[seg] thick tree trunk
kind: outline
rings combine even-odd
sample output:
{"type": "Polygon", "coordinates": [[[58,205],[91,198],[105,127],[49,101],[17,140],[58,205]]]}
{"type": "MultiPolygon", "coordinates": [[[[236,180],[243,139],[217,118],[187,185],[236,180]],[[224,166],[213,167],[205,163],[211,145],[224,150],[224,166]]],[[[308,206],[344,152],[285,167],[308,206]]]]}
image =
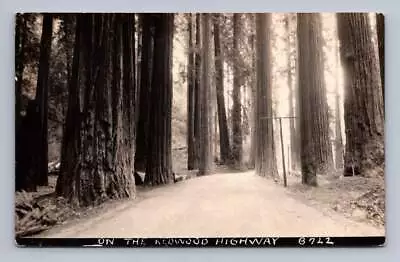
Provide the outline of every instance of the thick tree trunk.
{"type": "Polygon", "coordinates": [[[122,68],[118,68],[117,74],[122,74],[121,78],[114,77],[120,81],[117,85],[119,92],[117,92],[118,96],[116,108],[116,125],[115,166],[115,171],[112,178],[113,183],[119,182],[120,184],[111,189],[112,194],[111,198],[118,198],[134,196],[135,194],[134,180],[133,178],[135,149],[134,145],[136,133],[135,130],[135,112],[136,90],[136,84],[135,77],[136,73],[135,34],[135,14],[125,14],[120,17],[121,22],[116,21],[116,28],[121,36],[117,42],[118,45],[117,50],[118,60],[116,61],[122,68]],[[122,23],[122,28],[118,25],[122,23]]]}
{"type": "Polygon", "coordinates": [[[333,166],[332,150],[329,135],[329,130],[328,109],[323,71],[324,66],[322,44],[321,19],[319,14],[298,14],[298,25],[297,29],[298,41],[299,81],[300,103],[300,112],[301,147],[302,169],[302,183],[314,186],[317,185],[316,173],[323,174],[329,171],[333,166]]]}
{"type": "Polygon", "coordinates": [[[220,26],[220,15],[215,13],[214,18],[214,42],[215,58],[216,80],[216,93],[218,113],[219,136],[220,148],[220,158],[222,164],[227,164],[230,160],[231,155],[230,148],[228,128],[227,121],[225,104],[224,95],[224,83],[223,60],[223,54],[221,51],[220,26]]]}
{"type": "Polygon", "coordinates": [[[71,77],[69,80],[69,85],[68,106],[63,134],[61,152],[61,161],[60,174],[59,174],[56,186],[56,194],[72,199],[77,193],[78,188],[74,185],[74,181],[79,175],[79,162],[75,161],[79,158],[81,153],[80,148],[80,130],[81,120],[80,97],[79,74],[79,70],[83,68],[83,57],[88,57],[83,54],[84,50],[80,48],[83,47],[83,25],[85,18],[83,15],[78,16],[75,34],[75,41],[73,58],[71,72],[71,77]]]}
{"type": "Polygon", "coordinates": [[[272,77],[271,36],[270,37],[271,14],[256,14],[257,58],[257,65],[256,114],[255,131],[257,140],[256,145],[256,157],[255,159],[256,173],[261,176],[277,177],[277,165],[275,159],[273,129],[273,123],[272,119],[263,119],[266,117],[272,117],[272,85],[271,81],[272,77]]]}
{"type": "Polygon", "coordinates": [[[210,96],[211,92],[210,77],[210,30],[210,14],[204,13],[206,14],[202,14],[202,47],[201,80],[201,89],[200,96],[201,100],[200,107],[200,147],[199,170],[199,175],[207,175],[211,172],[212,164],[212,117],[211,113],[212,101],[210,96]]]}
{"type": "Polygon", "coordinates": [[[345,87],[346,93],[344,105],[344,113],[346,136],[346,147],[344,163],[344,176],[359,175],[365,176],[370,175],[383,175],[384,171],[384,110],[382,92],[381,78],[379,74],[379,59],[374,50],[370,29],[368,14],[354,13],[340,13],[337,16],[341,58],[345,73],[345,87]]]}
{"type": "Polygon", "coordinates": [[[147,158],[146,153],[148,146],[149,122],[150,102],[150,95],[152,82],[153,60],[154,40],[153,33],[152,14],[140,14],[142,23],[142,34],[141,63],[139,95],[139,108],[137,126],[136,146],[135,163],[135,170],[142,171],[146,170],[146,160],[147,158]]]}
{"type": "Polygon", "coordinates": [[[76,43],[74,52],[73,71],[71,80],[65,137],[63,143],[62,165],[59,178],[57,182],[57,194],[69,199],[72,203],[83,206],[95,204],[103,201],[108,198],[118,198],[134,196],[133,164],[134,118],[134,88],[133,81],[133,61],[134,55],[132,45],[134,44],[132,22],[129,15],[117,14],[80,14],[78,19],[76,43]],[[79,103],[83,106],[82,113],[79,113],[79,103]],[[85,101],[80,102],[82,93],[85,101]],[[131,74],[124,73],[131,70],[131,74]]]}
{"type": "Polygon", "coordinates": [[[377,31],[378,47],[379,55],[380,73],[382,89],[383,102],[385,105],[385,73],[384,75],[385,67],[385,53],[384,49],[385,45],[385,26],[384,15],[378,13],[376,16],[376,25],[377,31]]]}
{"type": "Polygon", "coordinates": [[[240,14],[236,13],[233,16],[233,26],[234,30],[233,35],[233,47],[234,53],[236,57],[235,61],[233,68],[233,90],[232,97],[233,101],[232,112],[232,131],[233,135],[232,148],[232,157],[235,165],[241,168],[242,162],[243,141],[242,128],[242,120],[241,89],[241,70],[238,62],[240,54],[240,49],[239,45],[240,33],[241,27],[240,14]]]}
{"type": "Polygon", "coordinates": [[[201,107],[200,109],[201,99],[201,94],[200,90],[202,70],[201,72],[201,63],[202,61],[200,51],[201,53],[201,24],[200,13],[196,13],[196,36],[195,53],[195,77],[194,90],[195,88],[194,95],[194,132],[195,148],[194,152],[195,156],[195,160],[193,165],[193,169],[199,168],[200,154],[200,121],[201,107]]]}
{"type": "Polygon", "coordinates": [[[174,14],[152,14],[155,28],[154,43],[154,52],[151,93],[151,99],[152,103],[150,109],[148,145],[146,168],[145,184],[150,185],[154,185],[167,184],[173,182],[173,178],[171,152],[171,119],[172,97],[172,43],[174,27],[174,14]]]}
{"type": "Polygon", "coordinates": [[[194,75],[195,77],[194,58],[193,31],[193,21],[191,12],[188,16],[188,58],[187,77],[188,85],[187,96],[188,94],[187,101],[187,139],[188,161],[187,166],[188,170],[193,170],[195,161],[196,163],[195,146],[195,138],[194,125],[195,117],[194,113],[195,95],[195,82],[194,75]]]}

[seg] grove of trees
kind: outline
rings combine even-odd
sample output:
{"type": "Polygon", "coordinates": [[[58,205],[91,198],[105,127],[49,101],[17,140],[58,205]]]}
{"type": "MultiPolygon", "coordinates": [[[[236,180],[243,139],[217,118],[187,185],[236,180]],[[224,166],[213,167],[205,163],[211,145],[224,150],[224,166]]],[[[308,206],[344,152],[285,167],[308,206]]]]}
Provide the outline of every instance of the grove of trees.
{"type": "Polygon", "coordinates": [[[50,140],[58,133],[60,145],[56,152],[60,166],[57,172],[56,194],[79,206],[93,205],[112,199],[136,197],[135,175],[139,172],[145,174],[143,183],[147,186],[157,186],[175,182],[176,171],[173,150],[176,137],[182,136],[185,143],[186,171],[193,170],[200,176],[216,173],[221,165],[233,170],[255,169],[255,174],[278,181],[282,174],[282,169],[301,173],[301,183],[317,187],[319,175],[328,176],[338,172],[345,176],[384,176],[384,15],[363,13],[338,13],[327,18],[319,13],[279,14],[257,13],[212,13],[192,14],[153,13],[17,14],[15,39],[16,191],[34,191],[49,184],[50,140]],[[176,133],[174,127],[177,121],[185,122],[184,133],[176,133]],[[177,79],[176,56],[183,62],[182,71],[177,79]],[[185,98],[177,105],[174,96],[183,93],[185,98]],[[176,107],[184,108],[184,115],[177,116],[176,107]],[[333,91],[328,88],[331,78],[335,79],[333,91]],[[177,47],[177,39],[182,39],[183,51],[177,47]],[[325,31],[328,23],[332,31],[325,31]]]}

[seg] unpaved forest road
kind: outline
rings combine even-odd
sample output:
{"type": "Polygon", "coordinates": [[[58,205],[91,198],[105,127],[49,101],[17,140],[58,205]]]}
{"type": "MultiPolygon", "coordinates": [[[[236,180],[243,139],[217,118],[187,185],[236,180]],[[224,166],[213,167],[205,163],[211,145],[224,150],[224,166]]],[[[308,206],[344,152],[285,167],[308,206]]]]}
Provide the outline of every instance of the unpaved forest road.
{"type": "Polygon", "coordinates": [[[251,172],[239,173],[219,174],[196,178],[141,193],[141,199],[128,204],[121,208],[109,211],[98,216],[61,229],[56,232],[51,233],[46,237],[179,237],[260,236],[287,236],[375,236],[384,235],[384,231],[367,224],[357,223],[343,217],[339,213],[325,214],[287,195],[286,189],[268,179],[258,177],[251,172]]]}

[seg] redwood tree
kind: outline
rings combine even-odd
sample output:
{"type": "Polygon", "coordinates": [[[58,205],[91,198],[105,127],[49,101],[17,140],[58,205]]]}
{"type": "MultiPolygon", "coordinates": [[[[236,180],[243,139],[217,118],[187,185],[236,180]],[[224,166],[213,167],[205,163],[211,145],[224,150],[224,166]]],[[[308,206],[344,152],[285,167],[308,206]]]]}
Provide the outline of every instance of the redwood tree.
{"type": "Polygon", "coordinates": [[[194,90],[194,135],[195,147],[194,152],[195,156],[194,158],[193,169],[199,168],[200,154],[200,132],[201,134],[200,125],[200,119],[201,112],[200,114],[201,108],[200,106],[201,102],[201,77],[202,73],[201,62],[202,62],[201,55],[201,45],[202,47],[201,38],[201,13],[196,13],[196,25],[195,48],[195,57],[194,90]]]}
{"type": "MultiPolygon", "coordinates": [[[[254,169],[255,167],[255,151],[257,139],[255,130],[256,114],[256,99],[257,101],[256,92],[257,84],[256,67],[257,63],[256,52],[256,35],[255,30],[250,34],[249,38],[249,42],[251,46],[251,70],[255,72],[251,74],[251,81],[250,79],[251,86],[251,107],[250,118],[251,140],[249,160],[248,167],[254,169]]],[[[254,14],[250,14],[251,24],[255,29],[256,26],[255,18],[257,16],[254,14]]]]}
{"type": "Polygon", "coordinates": [[[340,42],[340,49],[341,59],[345,73],[345,92],[344,112],[346,136],[346,146],[344,164],[344,176],[359,175],[378,174],[383,175],[384,161],[384,113],[381,78],[379,72],[379,60],[378,56],[374,50],[370,28],[370,22],[367,13],[341,13],[337,15],[338,31],[340,42]]]}
{"type": "Polygon", "coordinates": [[[15,129],[19,131],[19,126],[21,118],[22,100],[22,89],[23,75],[25,63],[26,35],[28,30],[27,25],[27,20],[24,14],[17,14],[15,22],[15,118],[16,124],[15,129]]]}
{"type": "Polygon", "coordinates": [[[240,26],[241,20],[239,12],[233,15],[233,47],[234,53],[236,57],[236,61],[233,66],[233,85],[232,98],[233,102],[232,109],[232,137],[233,135],[232,144],[232,158],[236,165],[241,166],[242,162],[243,141],[242,132],[242,116],[241,93],[241,73],[238,61],[240,54],[239,44],[241,27],[240,26]]]}
{"type": "Polygon", "coordinates": [[[194,169],[194,164],[196,160],[195,149],[194,125],[195,117],[194,113],[195,93],[195,81],[194,77],[195,75],[194,60],[194,56],[193,31],[193,20],[192,15],[190,12],[188,15],[188,56],[187,79],[187,85],[188,83],[187,92],[187,149],[188,157],[187,166],[188,170],[194,169]]]}
{"type": "Polygon", "coordinates": [[[137,128],[135,163],[135,170],[145,171],[146,167],[146,161],[147,157],[146,155],[148,144],[148,136],[150,104],[150,96],[152,80],[153,60],[153,51],[154,47],[153,30],[154,32],[152,14],[140,14],[141,28],[141,53],[140,76],[140,86],[138,87],[139,95],[139,100],[137,128]]]}
{"type": "Polygon", "coordinates": [[[305,14],[298,14],[297,34],[298,38],[298,58],[300,105],[301,156],[302,168],[302,182],[305,184],[315,186],[317,185],[317,173],[323,174],[333,167],[333,162],[331,145],[329,135],[328,107],[327,103],[325,83],[323,74],[324,66],[322,44],[321,19],[319,14],[305,14]]]}
{"type": "Polygon", "coordinates": [[[164,13],[162,14],[151,14],[154,26],[154,52],[152,76],[151,91],[150,96],[151,102],[149,120],[148,139],[146,169],[145,184],[152,185],[167,184],[173,182],[173,178],[171,152],[171,138],[172,86],[172,43],[174,28],[174,14],[164,13]]]}
{"type": "Polygon", "coordinates": [[[210,78],[210,39],[211,41],[210,32],[211,31],[210,24],[210,14],[204,13],[201,18],[202,28],[202,47],[201,51],[202,55],[201,72],[200,99],[200,132],[199,136],[200,140],[199,165],[199,175],[207,175],[211,172],[212,158],[212,127],[211,102],[210,95],[211,91],[210,78]]]}
{"type": "MultiPolygon", "coordinates": [[[[16,148],[18,149],[16,153],[16,190],[36,191],[36,186],[44,186],[48,185],[48,137],[47,139],[48,93],[49,63],[51,51],[51,46],[53,22],[53,18],[51,14],[43,14],[42,35],[40,45],[40,56],[35,99],[30,101],[26,111],[26,115],[18,127],[16,141],[16,148]],[[24,146],[27,150],[21,150],[24,146]]],[[[17,60],[17,75],[22,81],[22,72],[23,68],[20,61],[17,60]]],[[[21,92],[20,83],[17,82],[16,91],[21,92]]],[[[19,98],[16,103],[20,103],[19,98]]],[[[21,36],[17,35],[18,39],[21,36]]]]}
{"type": "Polygon", "coordinates": [[[264,13],[262,14],[256,14],[256,40],[257,44],[256,48],[257,56],[257,68],[256,109],[255,131],[256,139],[256,150],[255,159],[256,173],[262,176],[266,176],[275,177],[277,174],[277,166],[273,143],[274,143],[273,132],[273,121],[267,117],[272,117],[272,82],[271,84],[272,74],[271,39],[270,24],[271,26],[271,14],[264,13]]]}
{"type": "Polygon", "coordinates": [[[50,14],[44,14],[43,19],[41,43],[38,76],[36,94],[36,100],[38,108],[38,117],[40,138],[39,136],[38,138],[36,150],[41,153],[35,155],[38,167],[38,185],[43,186],[48,186],[48,134],[47,125],[48,107],[48,95],[49,63],[50,58],[53,26],[53,16],[50,14]]]}
{"type": "MultiPolygon", "coordinates": [[[[293,61],[295,65],[296,47],[296,42],[294,38],[294,33],[292,30],[292,24],[296,24],[293,21],[296,16],[292,14],[288,14],[285,19],[285,26],[287,37],[286,42],[287,40],[287,81],[289,92],[288,104],[289,110],[289,116],[296,117],[295,109],[294,105],[297,97],[296,92],[296,84],[294,84],[296,80],[295,78],[296,68],[293,61]]],[[[299,143],[299,131],[296,124],[296,118],[289,118],[290,136],[290,153],[289,151],[291,162],[291,169],[295,170],[300,162],[299,143]]]]}
{"type": "Polygon", "coordinates": [[[216,81],[216,95],[217,101],[218,119],[219,133],[220,151],[220,155],[221,163],[227,164],[230,159],[231,154],[230,149],[229,136],[228,129],[226,112],[224,96],[224,85],[223,54],[221,51],[220,23],[220,14],[214,14],[214,43],[215,59],[216,81]]]}
{"type": "Polygon", "coordinates": [[[133,20],[131,14],[79,14],[76,29],[76,36],[66,124],[64,135],[62,161],[60,173],[57,183],[57,194],[65,197],[75,204],[85,206],[101,202],[108,198],[132,197],[135,193],[133,175],[134,135],[134,119],[135,91],[133,66],[134,56],[133,50],[134,40],[133,20]]]}

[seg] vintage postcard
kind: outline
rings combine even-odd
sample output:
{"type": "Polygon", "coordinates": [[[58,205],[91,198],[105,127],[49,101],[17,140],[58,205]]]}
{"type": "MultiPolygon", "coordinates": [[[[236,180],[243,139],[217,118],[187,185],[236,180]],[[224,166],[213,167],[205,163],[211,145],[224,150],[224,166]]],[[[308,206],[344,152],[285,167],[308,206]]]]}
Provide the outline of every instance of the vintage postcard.
{"type": "Polygon", "coordinates": [[[15,235],[18,246],[114,246],[137,247],[180,247],[381,246],[385,241],[384,50],[384,15],[377,13],[17,13],[15,19],[15,162],[15,235]]]}

